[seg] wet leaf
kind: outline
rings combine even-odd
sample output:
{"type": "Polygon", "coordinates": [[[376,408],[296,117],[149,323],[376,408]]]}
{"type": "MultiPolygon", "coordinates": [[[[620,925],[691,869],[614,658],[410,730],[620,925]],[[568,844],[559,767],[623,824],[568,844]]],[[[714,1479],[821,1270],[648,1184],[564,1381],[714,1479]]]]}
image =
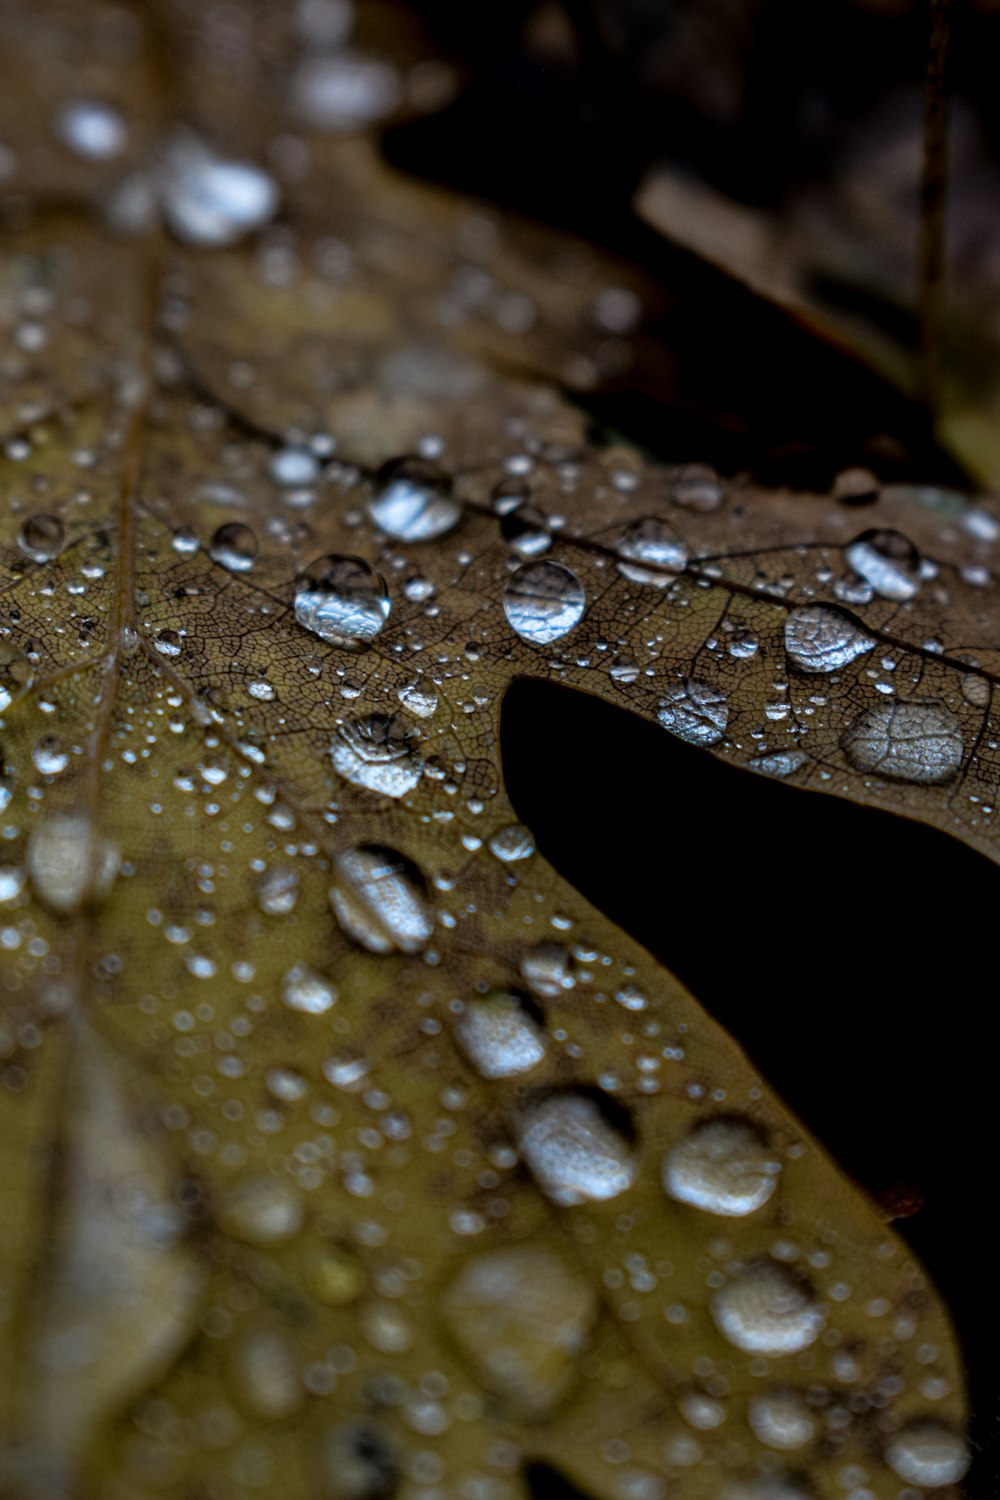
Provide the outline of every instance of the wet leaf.
{"type": "MultiPolygon", "coordinates": [[[[861,512],[836,498],[768,493],[587,443],[582,418],[550,380],[626,357],[635,297],[622,268],[585,248],[393,176],[348,128],[376,112],[352,41],[278,10],[112,12],[54,6],[22,29],[33,69],[9,128],[19,159],[0,298],[9,333],[2,566],[3,946],[3,1482],[14,1496],[406,1497],[511,1500],[528,1494],[525,1465],[552,1466],[598,1500],[823,1500],[850,1484],[885,1499],[953,1486],[965,1469],[963,1378],[951,1328],[919,1265],[688,994],[545,865],[506,797],[499,759],[499,705],[514,676],[539,676],[595,693],[749,769],[921,817],[992,853],[995,516],[954,494],[894,488],[861,512]],[[131,220],[111,169],[45,134],[91,51],[94,93],[137,121],[131,220]],[[302,116],[301,67],[320,58],[347,71],[365,107],[333,136],[275,134],[302,116]],[[168,83],[188,80],[182,135],[168,83]],[[161,75],[156,110],[140,82],[161,75]]],[[[643,799],[684,790],[634,787],[616,765],[594,767],[641,828],[643,799]]],[[[399,99],[422,66],[374,11],[399,99]]],[[[667,922],[682,849],[651,861],[667,922]]],[[[772,977],[747,968],[747,994],[764,1004],[772,977]]]]}

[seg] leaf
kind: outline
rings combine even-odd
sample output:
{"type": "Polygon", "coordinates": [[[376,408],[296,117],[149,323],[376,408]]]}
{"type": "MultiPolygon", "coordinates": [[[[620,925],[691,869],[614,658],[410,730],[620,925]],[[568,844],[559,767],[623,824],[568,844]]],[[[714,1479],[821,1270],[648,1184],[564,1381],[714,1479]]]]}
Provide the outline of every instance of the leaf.
{"type": "MultiPolygon", "coordinates": [[[[581,417],[550,383],[568,370],[599,370],[636,306],[624,269],[593,251],[396,178],[353,136],[278,151],[276,79],[295,80],[306,52],[362,73],[343,43],[291,36],[285,13],[230,7],[227,26],[174,6],[116,18],[119,51],[108,54],[101,9],[51,7],[18,31],[37,52],[10,129],[44,196],[15,196],[0,302],[11,329],[3,530],[4,1072],[5,1485],[15,1495],[234,1497],[258,1490],[286,1500],[525,1496],[525,1464],[549,1465],[597,1500],[799,1500],[840,1494],[842,1476],[880,1498],[951,1489],[965,1469],[963,1376],[951,1328],[920,1267],[692,998],[543,863],[503,791],[498,731],[503,691],[520,674],[562,681],[604,697],[741,766],[922,817],[990,851],[992,764],[989,551],[1000,530],[991,512],[939,491],[889,491],[860,513],[835,499],[768,493],[587,443],[581,417]],[[140,232],[123,236],[121,182],[41,144],[70,69],[93,51],[98,90],[150,122],[153,155],[139,160],[140,232]],[[170,78],[184,76],[195,134],[171,134],[170,78]],[[158,120],[138,82],[152,75],[164,100],[158,120]]],[[[595,766],[595,793],[620,785],[632,818],[658,789],[628,786],[627,767],[595,766]]],[[[669,917],[676,855],[650,871],[669,917]]],[[[747,969],[747,996],[764,1001],[772,979],[747,969]]]]}

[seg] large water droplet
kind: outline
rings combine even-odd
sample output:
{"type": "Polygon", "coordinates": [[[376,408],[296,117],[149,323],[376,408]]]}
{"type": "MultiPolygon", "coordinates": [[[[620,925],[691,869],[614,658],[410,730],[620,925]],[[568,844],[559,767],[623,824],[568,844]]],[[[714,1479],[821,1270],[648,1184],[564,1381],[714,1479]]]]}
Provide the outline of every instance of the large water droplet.
{"type": "Polygon", "coordinates": [[[399,716],[369,715],[364,718],[353,720],[339,726],[330,751],[333,766],[340,775],[354,784],[394,798],[402,797],[414,789],[420,780],[423,768],[413,749],[413,732],[399,716]]]}
{"type": "Polygon", "coordinates": [[[277,208],[278,191],[274,180],[261,169],[249,163],[219,158],[188,131],[177,133],[166,149],[161,177],[161,192],[164,214],[173,233],[185,243],[210,247],[231,245],[269,221],[277,208]]]}
{"type": "Polygon", "coordinates": [[[896,530],[866,530],[845,548],[844,553],[847,564],[881,597],[902,602],[913,598],[920,587],[920,557],[912,542],[896,530]]]}
{"type": "Polygon", "coordinates": [[[528,1071],[541,1060],[546,1052],[538,1007],[519,994],[501,990],[492,990],[486,995],[470,1001],[456,1023],[456,1034],[460,1044],[482,1076],[489,1078],[507,1077],[528,1071]]]}
{"type": "Polygon", "coordinates": [[[910,1423],[887,1440],[885,1447],[886,1461],[898,1476],[908,1483],[930,1489],[957,1482],[966,1472],[970,1460],[963,1438],[952,1429],[933,1419],[919,1419],[910,1423]]]}
{"type": "Polygon", "coordinates": [[[785,1267],[770,1261],[756,1261],[737,1274],[712,1297],[711,1312],[719,1331],[735,1346],[746,1351],[769,1355],[791,1354],[807,1348],[816,1340],[825,1323],[824,1314],[816,1305],[807,1283],[797,1278],[785,1267]]]}
{"type": "Polygon", "coordinates": [[[338,992],[336,986],[326,978],[304,965],[296,965],[285,973],[282,980],[281,998],[284,1004],[291,1009],[313,1015],[323,1014],[336,1003],[338,992]]]}
{"type": "Polygon", "coordinates": [[[818,1425],[803,1396],[797,1392],[779,1390],[765,1393],[752,1399],[748,1409],[748,1421],[754,1434],[763,1444],[778,1450],[794,1450],[808,1444],[816,1434],[818,1425]]]}
{"type": "Polygon", "coordinates": [[[454,529],[461,517],[461,505],[452,497],[450,476],[436,465],[417,458],[408,457],[388,463],[379,472],[367,508],[372,519],[382,532],[401,541],[417,542],[435,539],[454,529]]]}
{"type": "Polygon", "coordinates": [[[657,718],[662,726],[690,743],[702,746],[713,746],[723,738],[728,723],[729,711],[725,695],[719,690],[696,679],[688,679],[685,683],[676,685],[670,689],[658,707],[657,718]]]}
{"type": "Polygon", "coordinates": [[[263,1175],[245,1178],[229,1189],[223,1196],[217,1208],[217,1218],[221,1228],[230,1235],[253,1244],[274,1244],[290,1239],[299,1231],[304,1219],[304,1209],[298,1189],[291,1182],[276,1176],[263,1175]]]}
{"type": "Polygon", "coordinates": [[[425,901],[423,880],[411,861],[394,851],[380,846],[364,846],[339,853],[334,862],[334,881],[329,894],[332,908],[343,930],[371,952],[388,953],[396,949],[409,953],[417,952],[427,943],[433,929],[433,917],[425,901]]]}
{"type": "Polygon", "coordinates": [[[804,672],[823,673],[840,670],[856,658],[872,649],[876,643],[857,619],[846,611],[826,605],[810,605],[793,609],[786,618],[784,634],[785,648],[792,663],[804,672]]]}
{"type": "Polygon", "coordinates": [[[357,649],[370,643],[386,623],[390,610],[388,590],[384,580],[366,561],[355,557],[331,555],[317,560],[297,579],[294,606],[298,622],[330,644],[357,649]]]}
{"type": "Polygon", "coordinates": [[[662,588],[672,581],[673,577],[684,570],[688,557],[686,544],[671,525],[661,517],[648,517],[637,521],[630,525],[616,547],[617,567],[622,576],[636,583],[662,588]]]}
{"type": "Polygon", "coordinates": [[[555,562],[545,561],[521,565],[508,581],[503,598],[504,611],[510,625],[521,638],[535,645],[545,645],[567,634],[581,621],[585,606],[585,594],[578,578],[566,567],[555,562]]]}
{"type": "Polygon", "coordinates": [[[86,902],[99,900],[107,895],[118,873],[121,861],[118,849],[111,841],[97,833],[90,818],[83,811],[47,814],[34,829],[28,841],[25,864],[36,895],[52,911],[65,915],[79,911],[86,902]]]}
{"type": "Polygon", "coordinates": [[[444,1324],[483,1386],[524,1414],[545,1415],[563,1395],[575,1377],[578,1361],[597,1316],[598,1305],[595,1291],[567,1260],[549,1250],[523,1244],[470,1258],[445,1292],[440,1306],[444,1324]]]}
{"type": "Polygon", "coordinates": [[[47,514],[37,514],[27,518],[23,523],[18,534],[18,546],[33,562],[42,563],[53,560],[61,551],[65,541],[65,525],[58,516],[47,514]]]}
{"type": "Polygon", "coordinates": [[[240,522],[229,522],[218,527],[212,537],[209,549],[211,558],[231,572],[246,572],[252,568],[258,552],[257,538],[249,527],[240,522]]]}
{"type": "Polygon", "coordinates": [[[940,700],[904,700],[884,699],[858,714],[847,727],[841,738],[841,746],[848,761],[858,771],[875,774],[886,779],[927,785],[948,783],[954,778],[962,763],[964,746],[961,729],[955,715],[940,700]]]}
{"type": "Polygon", "coordinates": [[[749,1122],[736,1117],[726,1116],[699,1122],[667,1153],[663,1165],[663,1185],[671,1197],[712,1213],[731,1216],[743,1216],[761,1207],[773,1195],[780,1166],[768,1153],[760,1132],[749,1122]]]}
{"type": "Polygon", "coordinates": [[[625,1123],[612,1116],[611,1101],[586,1093],[566,1090],[542,1096],[516,1116],[516,1135],[521,1155],[546,1194],[558,1204],[569,1205],[614,1198],[631,1187],[639,1170],[625,1123]]]}

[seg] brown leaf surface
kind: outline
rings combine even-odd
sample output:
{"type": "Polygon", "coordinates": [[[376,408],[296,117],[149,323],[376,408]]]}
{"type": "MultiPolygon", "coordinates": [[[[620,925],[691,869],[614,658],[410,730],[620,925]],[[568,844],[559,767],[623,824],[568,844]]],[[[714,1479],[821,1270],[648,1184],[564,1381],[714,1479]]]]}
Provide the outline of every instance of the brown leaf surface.
{"type": "MultiPolygon", "coordinates": [[[[635,290],[623,269],[580,246],[392,177],[364,140],[306,137],[303,151],[287,148],[279,220],[236,246],[176,244],[153,219],[132,239],[104,224],[110,188],[78,181],[74,161],[16,189],[0,303],[9,328],[2,566],[3,945],[2,1412],[4,1493],[25,1497],[520,1500],[525,1459],[548,1461],[597,1500],[834,1500],[849,1482],[881,1500],[952,1491],[962,1469],[963,1375],[949,1323],[920,1267],[691,997],[542,862],[504,795],[498,744],[500,700],[514,676],[544,676],[605,697],[747,768],[924,818],[994,853],[990,554],[1000,528],[988,511],[941,491],[889,491],[862,511],[831,498],[770,494],[586,444],[580,415],[553,388],[626,357],[635,290]]],[[[152,35],[200,58],[186,110],[223,154],[235,77],[278,79],[236,145],[264,161],[290,61],[285,11],[231,6],[223,46],[209,10],[152,8],[103,93],[126,101],[152,35]]],[[[48,57],[86,57],[103,10],[50,6],[48,57]]],[[[63,85],[26,85],[10,139],[34,142],[63,85]]],[[[626,767],[596,767],[594,788],[621,787],[633,817],[653,789],[629,787],[626,767]]],[[[683,852],[659,869],[666,921],[683,852]]],[[[765,1003],[769,979],[748,970],[747,991],[765,1003]]],[[[169,169],[144,167],[169,205],[169,169]]]]}

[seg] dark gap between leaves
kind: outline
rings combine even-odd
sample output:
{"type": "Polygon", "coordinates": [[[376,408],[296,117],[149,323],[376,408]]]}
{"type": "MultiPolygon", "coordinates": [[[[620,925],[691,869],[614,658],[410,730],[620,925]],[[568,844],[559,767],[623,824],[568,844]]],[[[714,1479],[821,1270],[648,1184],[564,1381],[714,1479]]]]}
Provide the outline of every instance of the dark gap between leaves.
{"type": "Polygon", "coordinates": [[[972,1390],[976,1462],[966,1482],[967,1500],[993,1500],[1000,1480],[1000,1415],[996,1362],[983,1331],[984,1297],[995,1276],[995,1253],[983,1213],[993,1191],[992,1143],[995,1137],[995,1051],[984,1035],[983,1018],[992,1001],[989,940],[1000,908],[1000,871],[988,860],[934,829],[830,796],[808,794],[721,763],[623,710],[576,690],[524,679],[509,689],[503,705],[502,748],[506,787],[520,820],[532,830],[541,852],[583,895],[678,976],[710,1013],[734,1035],[772,1086],[851,1175],[873,1194],[904,1184],[925,1199],[917,1214],[895,1225],[927,1267],[951,1310],[964,1345],[972,1390]]]}

